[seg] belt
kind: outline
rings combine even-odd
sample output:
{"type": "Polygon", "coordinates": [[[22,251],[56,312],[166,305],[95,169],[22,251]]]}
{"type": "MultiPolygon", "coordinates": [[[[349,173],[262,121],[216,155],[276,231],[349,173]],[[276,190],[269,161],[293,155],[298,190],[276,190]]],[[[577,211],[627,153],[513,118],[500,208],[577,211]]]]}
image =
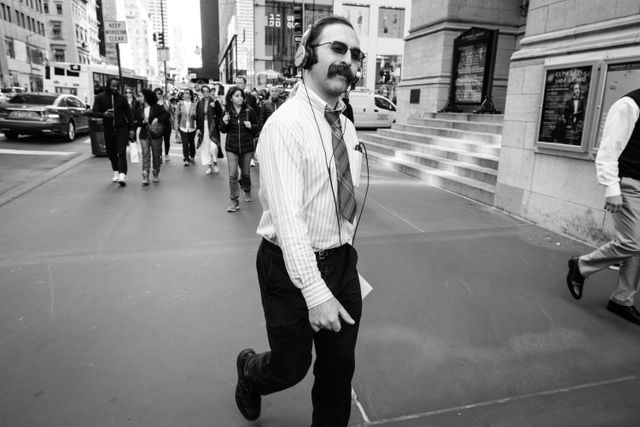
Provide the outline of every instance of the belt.
{"type": "MultiPolygon", "coordinates": [[[[332,248],[313,252],[318,260],[325,260],[330,257],[338,253],[338,252],[342,247],[343,246],[332,248]]],[[[279,253],[283,253],[280,247],[264,238],[263,237],[262,243],[264,246],[278,252],[279,253]]]]}

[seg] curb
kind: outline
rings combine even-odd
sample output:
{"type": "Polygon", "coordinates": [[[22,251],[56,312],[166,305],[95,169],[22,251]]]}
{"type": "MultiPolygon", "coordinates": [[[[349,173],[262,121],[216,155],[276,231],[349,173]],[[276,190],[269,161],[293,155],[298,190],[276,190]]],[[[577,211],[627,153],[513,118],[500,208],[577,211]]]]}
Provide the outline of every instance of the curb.
{"type": "Polygon", "coordinates": [[[27,182],[11,189],[0,196],[0,207],[1,207],[32,190],[58,176],[74,167],[80,163],[92,157],[92,154],[87,153],[78,156],[47,172],[41,176],[29,182],[27,182]]]}

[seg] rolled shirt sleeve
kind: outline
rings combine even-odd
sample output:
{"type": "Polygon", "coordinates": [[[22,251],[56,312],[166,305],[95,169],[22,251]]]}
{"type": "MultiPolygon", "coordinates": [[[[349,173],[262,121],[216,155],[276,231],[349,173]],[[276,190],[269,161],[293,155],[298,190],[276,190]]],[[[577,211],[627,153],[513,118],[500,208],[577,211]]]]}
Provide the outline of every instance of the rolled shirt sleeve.
{"type": "Polygon", "coordinates": [[[320,274],[305,218],[303,206],[304,182],[302,155],[299,141],[288,129],[270,122],[262,131],[257,154],[260,164],[260,178],[265,194],[277,238],[277,243],[282,250],[287,271],[294,285],[299,288],[309,309],[321,304],[334,297],[320,274]]]}
{"type": "Polygon", "coordinates": [[[612,105],[608,112],[603,131],[603,135],[598,151],[595,162],[597,179],[600,184],[606,187],[605,193],[605,197],[610,197],[620,195],[620,182],[618,164],[618,158],[624,150],[632,134],[640,112],[640,109],[631,98],[623,97],[612,105]]]}

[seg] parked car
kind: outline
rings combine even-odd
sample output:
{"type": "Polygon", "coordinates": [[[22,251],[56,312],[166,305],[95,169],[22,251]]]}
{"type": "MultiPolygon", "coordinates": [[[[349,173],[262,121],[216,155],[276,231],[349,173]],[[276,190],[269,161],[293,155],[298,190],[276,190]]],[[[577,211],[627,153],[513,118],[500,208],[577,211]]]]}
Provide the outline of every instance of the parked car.
{"type": "Polygon", "coordinates": [[[26,92],[25,88],[19,87],[9,87],[5,88],[0,88],[0,103],[4,103],[8,101],[10,99],[17,94],[26,92]]]}
{"type": "Polygon", "coordinates": [[[380,95],[364,92],[351,92],[349,96],[349,101],[353,111],[354,119],[354,123],[357,128],[367,128],[390,127],[396,121],[396,106],[387,98],[380,95]]]}
{"type": "Polygon", "coordinates": [[[59,94],[27,92],[15,95],[7,103],[0,105],[0,129],[9,140],[15,140],[20,135],[61,135],[68,141],[74,141],[77,132],[89,131],[89,106],[85,105],[79,98],[69,94],[59,94]]]}

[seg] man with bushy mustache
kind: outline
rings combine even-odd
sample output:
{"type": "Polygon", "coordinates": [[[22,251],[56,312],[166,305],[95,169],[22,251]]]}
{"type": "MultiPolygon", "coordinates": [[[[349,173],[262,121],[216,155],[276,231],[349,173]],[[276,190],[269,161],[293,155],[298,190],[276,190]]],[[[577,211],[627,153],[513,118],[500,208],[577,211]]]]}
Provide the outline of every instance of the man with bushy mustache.
{"type": "Polygon", "coordinates": [[[364,56],[360,49],[357,35],[349,21],[336,15],[319,19],[305,34],[296,56],[296,66],[302,69],[303,81],[296,94],[273,113],[262,130],[256,154],[260,164],[260,196],[263,212],[257,231],[263,238],[258,250],[256,264],[270,350],[259,354],[252,349],[241,350],[237,358],[238,380],[235,397],[238,407],[245,419],[254,420],[260,416],[262,396],[289,388],[305,378],[312,361],[312,347],[315,347],[312,427],[339,427],[348,425],[351,406],[351,382],[355,367],[355,348],[362,307],[362,300],[357,268],[357,251],[351,246],[356,225],[357,204],[354,193],[354,183],[360,175],[361,154],[356,149],[358,141],[354,125],[341,114],[344,108],[341,95],[354,82],[364,56]]]}

